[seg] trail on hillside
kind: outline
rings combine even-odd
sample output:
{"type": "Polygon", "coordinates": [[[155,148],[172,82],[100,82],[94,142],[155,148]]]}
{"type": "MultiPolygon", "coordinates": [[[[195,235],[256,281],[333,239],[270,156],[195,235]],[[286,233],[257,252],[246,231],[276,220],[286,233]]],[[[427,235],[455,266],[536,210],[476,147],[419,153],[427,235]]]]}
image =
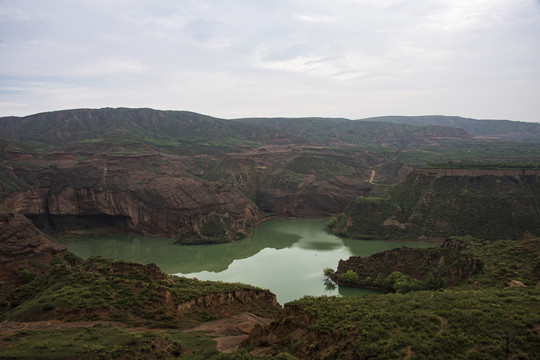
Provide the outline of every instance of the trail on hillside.
{"type": "Polygon", "coordinates": [[[369,181],[369,183],[373,185],[375,183],[373,182],[376,172],[376,171],[372,169],[371,171],[371,175],[369,181]]]}

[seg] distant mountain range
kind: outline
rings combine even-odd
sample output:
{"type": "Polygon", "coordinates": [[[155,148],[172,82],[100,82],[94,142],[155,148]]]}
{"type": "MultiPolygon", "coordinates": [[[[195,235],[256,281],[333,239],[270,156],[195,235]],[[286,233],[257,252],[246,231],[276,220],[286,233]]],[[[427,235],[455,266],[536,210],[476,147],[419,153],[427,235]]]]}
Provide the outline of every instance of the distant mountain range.
{"type": "Polygon", "coordinates": [[[524,141],[536,142],[540,142],[540,124],[536,123],[522,122],[506,120],[481,120],[452,116],[429,115],[431,116],[385,116],[361,119],[367,121],[383,122],[399,124],[407,124],[417,126],[424,126],[433,125],[460,128],[466,131],[472,136],[477,137],[494,138],[504,140],[526,142],[524,141]]]}

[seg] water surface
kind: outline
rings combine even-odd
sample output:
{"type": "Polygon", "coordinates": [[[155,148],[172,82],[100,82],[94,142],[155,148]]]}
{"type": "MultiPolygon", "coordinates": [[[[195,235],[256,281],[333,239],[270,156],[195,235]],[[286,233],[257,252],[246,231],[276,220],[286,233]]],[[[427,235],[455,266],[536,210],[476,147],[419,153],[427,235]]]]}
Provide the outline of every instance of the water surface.
{"type": "Polygon", "coordinates": [[[403,246],[428,247],[433,244],[371,240],[351,240],[328,234],[325,230],[326,219],[273,219],[263,223],[254,230],[251,237],[232,243],[213,245],[180,246],[174,244],[174,239],[153,237],[130,233],[114,233],[98,235],[64,235],[57,240],[65,245],[70,251],[83,258],[95,255],[145,264],[154,262],[166,273],[197,278],[203,280],[215,280],[246,283],[268,289],[276,294],[279,303],[283,303],[306,296],[333,295],[351,296],[371,293],[374,291],[365,289],[333,288],[325,287],[323,271],[326,267],[336,269],[340,259],[347,259],[350,255],[368,256],[374,253],[403,246]]]}

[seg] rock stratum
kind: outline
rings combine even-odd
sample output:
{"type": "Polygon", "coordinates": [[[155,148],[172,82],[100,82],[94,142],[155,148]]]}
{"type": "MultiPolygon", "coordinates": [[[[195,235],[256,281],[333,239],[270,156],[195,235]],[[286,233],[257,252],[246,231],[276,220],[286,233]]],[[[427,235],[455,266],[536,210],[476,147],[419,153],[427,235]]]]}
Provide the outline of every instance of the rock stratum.
{"type": "Polygon", "coordinates": [[[385,288],[383,279],[388,278],[392,273],[399,272],[423,282],[432,282],[431,287],[452,287],[467,280],[472,276],[482,271],[484,264],[481,260],[476,258],[465,252],[468,246],[466,242],[455,238],[445,240],[439,247],[425,249],[406,247],[384,251],[367,257],[353,256],[346,260],[340,260],[336,271],[332,278],[338,284],[347,286],[370,287],[378,287],[390,291],[395,291],[391,288],[385,288]],[[352,271],[358,275],[359,279],[357,283],[345,282],[340,277],[348,271],[352,271]]]}
{"type": "Polygon", "coordinates": [[[457,168],[420,168],[412,172],[406,179],[389,190],[387,196],[359,198],[343,213],[333,219],[329,226],[334,233],[346,236],[360,238],[426,238],[443,239],[450,236],[460,236],[469,235],[486,239],[520,239],[528,233],[540,235],[540,169],[483,169],[457,168]]]}
{"type": "Polygon", "coordinates": [[[62,255],[66,253],[66,248],[50,239],[46,235],[36,228],[32,222],[21,214],[15,213],[8,211],[0,211],[0,280],[8,281],[19,285],[26,281],[28,281],[37,274],[42,274],[46,265],[50,262],[55,255],[62,255]]]}

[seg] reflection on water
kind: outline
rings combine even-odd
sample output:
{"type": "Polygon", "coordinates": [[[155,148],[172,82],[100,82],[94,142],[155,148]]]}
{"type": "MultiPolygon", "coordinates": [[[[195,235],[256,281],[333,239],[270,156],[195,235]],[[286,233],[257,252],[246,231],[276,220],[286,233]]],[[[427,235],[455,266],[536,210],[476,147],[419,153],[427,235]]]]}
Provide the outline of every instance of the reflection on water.
{"type": "MultiPolygon", "coordinates": [[[[324,282],[323,269],[328,268],[336,268],[339,260],[353,255],[368,256],[374,253],[406,245],[402,242],[384,241],[368,241],[344,239],[328,234],[325,230],[326,219],[273,219],[263,223],[255,229],[251,237],[233,243],[214,245],[182,246],[174,245],[174,239],[153,237],[130,233],[115,233],[108,235],[65,235],[57,240],[67,246],[70,251],[84,258],[94,255],[98,255],[109,258],[144,263],[156,263],[165,273],[196,277],[203,280],[216,280],[246,283],[269,289],[275,294],[281,304],[306,295],[331,295],[352,296],[373,293],[373,290],[342,288],[330,289],[324,282]]],[[[407,243],[407,246],[415,246],[426,247],[431,245],[407,243]]]]}

